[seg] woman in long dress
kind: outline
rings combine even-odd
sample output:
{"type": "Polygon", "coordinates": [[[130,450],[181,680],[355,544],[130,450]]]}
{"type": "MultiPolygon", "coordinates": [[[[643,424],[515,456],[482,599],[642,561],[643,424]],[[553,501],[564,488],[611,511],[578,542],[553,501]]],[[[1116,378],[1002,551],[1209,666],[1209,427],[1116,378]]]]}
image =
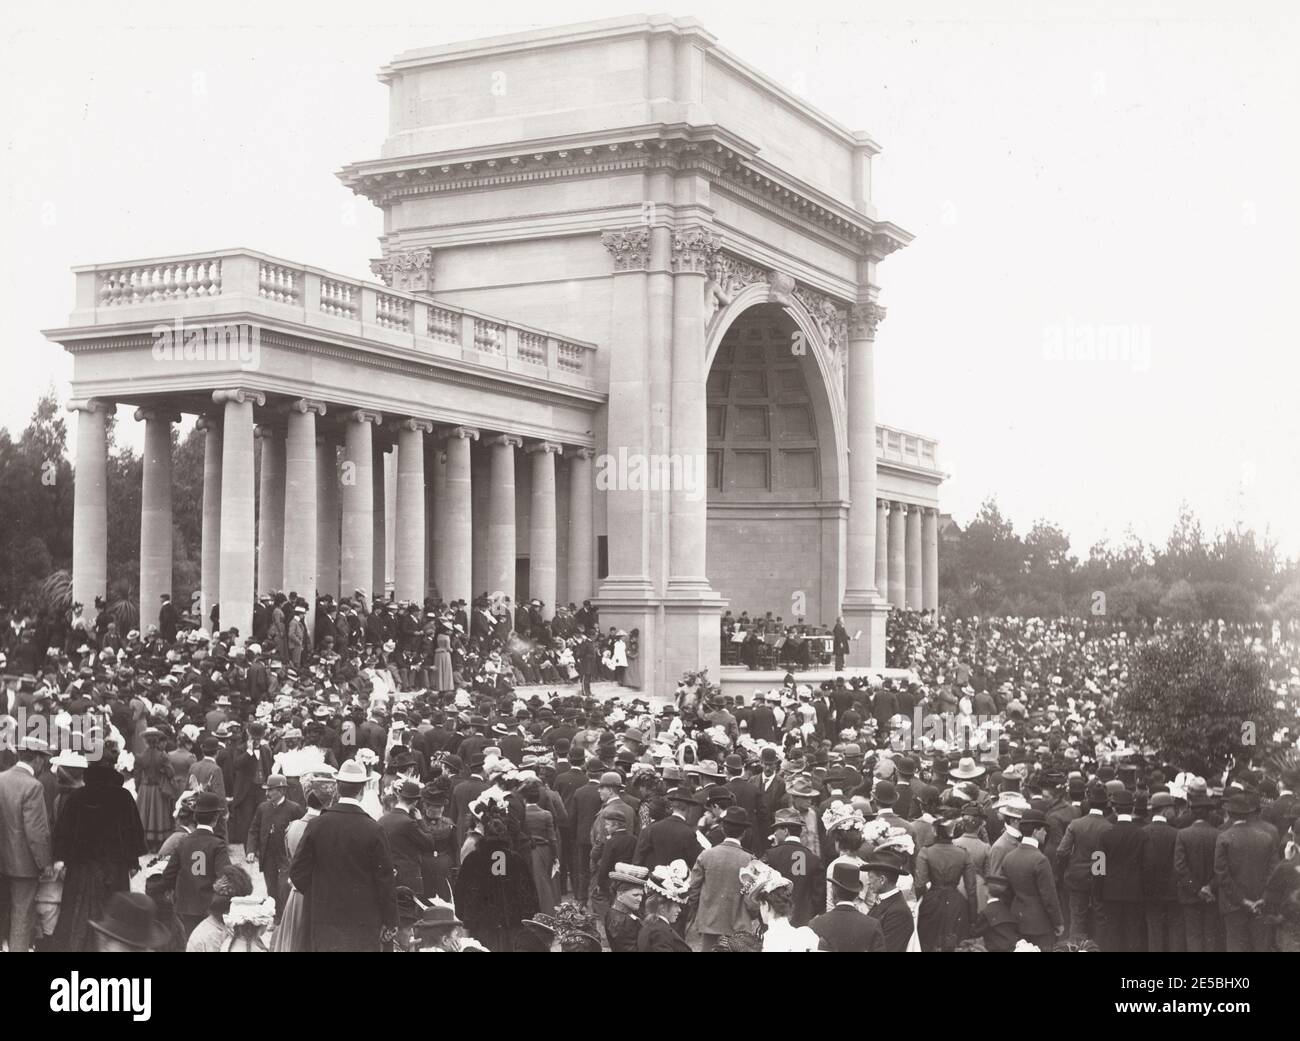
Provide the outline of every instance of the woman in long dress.
{"type": "Polygon", "coordinates": [[[133,799],[123,787],[123,780],[108,757],[87,766],[83,786],[69,793],[53,833],[53,857],[64,862],[66,871],[61,910],[52,941],[55,951],[95,951],[94,935],[89,921],[102,917],[111,894],[130,890],[130,878],[139,868],[139,857],[147,852],[142,825],[133,799]]]}
{"type": "Polygon", "coordinates": [[[920,899],[917,920],[917,934],[922,951],[952,951],[971,934],[972,924],[978,912],[975,868],[967,850],[953,843],[953,832],[959,824],[955,809],[950,817],[936,821],[934,843],[918,851],[914,888],[920,899]]]}
{"type": "Polygon", "coordinates": [[[525,828],[529,841],[531,867],[538,900],[538,909],[541,913],[549,915],[553,913],[557,900],[555,889],[555,869],[558,863],[558,837],[552,813],[539,805],[541,794],[540,781],[528,781],[521,790],[525,800],[525,828]]]}
{"type": "Polygon", "coordinates": [[[433,660],[432,686],[440,694],[454,692],[455,685],[451,654],[451,641],[448,632],[439,632],[436,637],[433,660]]]}
{"type": "Polygon", "coordinates": [[[457,911],[474,938],[493,952],[511,952],[523,922],[538,913],[537,894],[529,863],[515,852],[507,817],[507,809],[503,799],[477,808],[484,829],[481,843],[464,858],[455,886],[455,903],[457,911]]]}
{"type": "Polygon", "coordinates": [[[173,829],[171,801],[175,794],[175,779],[170,759],[161,746],[162,731],[150,726],[144,732],[145,748],[135,759],[135,776],[137,791],[137,805],[146,842],[150,851],[157,851],[173,829]]]}
{"type": "MultiPolygon", "coordinates": [[[[294,888],[284,871],[284,888],[288,891],[283,895],[281,921],[275,930],[270,949],[274,952],[310,952],[310,932],[307,901],[303,894],[294,888]]],[[[303,817],[290,822],[286,827],[284,840],[287,853],[287,863],[291,864],[309,822],[321,814],[323,804],[321,789],[307,781],[307,808],[303,817]]]]}

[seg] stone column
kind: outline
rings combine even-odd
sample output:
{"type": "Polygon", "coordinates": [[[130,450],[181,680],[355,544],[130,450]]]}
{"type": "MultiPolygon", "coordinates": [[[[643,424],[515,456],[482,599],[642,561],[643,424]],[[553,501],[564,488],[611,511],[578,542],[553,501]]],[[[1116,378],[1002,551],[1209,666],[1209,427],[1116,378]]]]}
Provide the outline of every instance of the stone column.
{"type": "Polygon", "coordinates": [[[220,583],[219,623],[222,630],[238,629],[241,639],[251,635],[254,588],[255,497],[254,480],[254,428],[253,405],[264,406],[266,397],[259,391],[238,388],[213,391],[213,403],[224,406],[222,452],[220,583]]]}
{"type": "Polygon", "coordinates": [[[386,488],[386,455],[390,445],[387,433],[381,431],[374,435],[371,473],[373,490],[373,578],[371,585],[373,601],[386,598],[387,576],[387,511],[386,488]]]}
{"type": "Polygon", "coordinates": [[[922,606],[922,537],[921,508],[913,505],[908,510],[905,540],[905,597],[906,605],[909,610],[920,610],[922,606]]]}
{"type": "Polygon", "coordinates": [[[440,529],[441,507],[445,493],[445,452],[437,440],[430,440],[424,447],[425,479],[425,524],[426,542],[425,559],[426,563],[425,596],[440,595],[438,553],[437,547],[440,541],[440,529]]]}
{"type": "Polygon", "coordinates": [[[307,602],[306,626],[309,634],[314,633],[314,614],[318,580],[318,472],[316,416],[326,414],[326,405],[303,397],[289,405],[285,447],[285,471],[283,521],[283,564],[282,589],[295,592],[307,602]]]}
{"type": "Polygon", "coordinates": [[[203,627],[209,627],[212,608],[219,604],[222,459],[222,430],[220,421],[212,416],[201,416],[195,425],[205,433],[204,456],[201,543],[200,607],[203,627]]]}
{"type": "Polygon", "coordinates": [[[593,478],[592,449],[584,447],[570,450],[569,465],[568,584],[568,599],[578,605],[593,595],[593,478]]]}
{"type": "MultiPolygon", "coordinates": [[[[146,422],[145,433],[141,508],[139,600],[141,631],[146,632],[149,624],[156,624],[163,594],[172,595],[172,423],[179,420],[180,416],[166,408],[140,408],[135,411],[135,420],[146,422]]],[[[87,614],[91,613],[92,605],[86,604],[87,614]]]]}
{"type": "Polygon", "coordinates": [[[397,465],[397,490],[395,549],[395,597],[422,604],[425,594],[425,555],[426,543],[424,435],[432,430],[432,423],[424,420],[407,419],[400,423],[397,465]]]}
{"type": "Polygon", "coordinates": [[[875,586],[878,592],[884,594],[888,592],[888,528],[889,506],[887,500],[877,499],[876,537],[875,542],[875,586]]]}
{"type": "Polygon", "coordinates": [[[884,316],[884,308],[865,301],[850,308],[848,328],[848,371],[847,382],[850,509],[847,530],[846,602],[872,600],[878,596],[875,571],[878,510],[874,362],[874,343],[877,326],[884,316]]]}
{"type": "Polygon", "coordinates": [[[318,596],[329,595],[337,598],[340,593],[340,531],[339,476],[336,441],[330,435],[317,438],[317,525],[316,536],[317,570],[315,586],[318,596]]]}
{"type": "Polygon", "coordinates": [[[93,398],[68,402],[68,412],[78,412],[76,468],[74,477],[73,556],[73,600],[83,604],[87,618],[94,618],[94,599],[106,595],[107,575],[107,436],[106,417],[114,408],[112,403],[93,398]]]}
{"type": "Polygon", "coordinates": [[[472,600],[472,519],[471,442],[479,440],[479,430],[458,426],[448,433],[446,443],[447,460],[444,502],[439,507],[442,515],[439,582],[444,600],[464,599],[468,605],[472,600]]]}
{"type": "Polygon", "coordinates": [[[563,451],[561,446],[551,442],[543,442],[529,446],[526,451],[532,456],[529,539],[529,588],[531,597],[542,601],[544,616],[549,618],[555,613],[557,592],[557,515],[555,456],[563,451]]]}
{"type": "Polygon", "coordinates": [[[938,509],[926,508],[923,517],[922,553],[922,606],[924,610],[937,612],[939,603],[938,580],[938,509]]]}
{"type": "Polygon", "coordinates": [[[382,597],[382,590],[374,591],[374,526],[373,427],[383,421],[378,413],[355,409],[345,414],[346,428],[344,454],[340,472],[340,482],[342,490],[342,526],[340,597],[351,597],[358,588],[373,598],[382,597]]]}
{"type": "Polygon", "coordinates": [[[285,518],[285,433],[277,424],[263,424],[256,427],[255,435],[260,445],[259,499],[257,553],[257,595],[270,594],[281,589],[284,578],[285,518]]]}
{"type": "Polygon", "coordinates": [[[706,354],[703,293],[710,260],[719,247],[719,239],[705,228],[694,226],[676,230],[673,236],[673,311],[670,442],[675,486],[670,491],[670,547],[669,590],[707,593],[709,589],[706,567],[707,505],[706,484],[706,354]],[[676,482],[679,465],[681,480],[676,482]]]}
{"type": "Polygon", "coordinates": [[[501,434],[486,440],[491,449],[491,472],[488,511],[488,592],[500,591],[506,594],[513,604],[515,599],[515,569],[516,553],[514,449],[522,444],[521,438],[506,434],[501,434]]]}
{"type": "Polygon", "coordinates": [[[892,607],[904,607],[906,603],[905,562],[906,518],[908,508],[904,503],[892,502],[890,506],[889,527],[889,555],[888,600],[892,607]]]}

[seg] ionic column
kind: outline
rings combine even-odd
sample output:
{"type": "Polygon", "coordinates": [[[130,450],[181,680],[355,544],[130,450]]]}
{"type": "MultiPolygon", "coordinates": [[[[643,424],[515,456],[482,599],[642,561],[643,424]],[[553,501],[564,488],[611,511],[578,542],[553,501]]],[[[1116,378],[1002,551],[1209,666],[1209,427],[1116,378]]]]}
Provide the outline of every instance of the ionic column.
{"type": "Polygon", "coordinates": [[[253,405],[265,406],[264,393],[241,388],[213,391],[213,403],[224,406],[222,425],[222,466],[220,535],[219,622],[222,630],[237,629],[242,639],[250,635],[254,594],[255,497],[254,480],[254,428],[253,405]]]}
{"type": "Polygon", "coordinates": [[[391,445],[386,433],[381,432],[373,439],[373,463],[371,472],[374,498],[373,545],[373,578],[371,586],[373,600],[380,600],[386,596],[387,563],[386,454],[391,445]]]}
{"type": "Polygon", "coordinates": [[[114,407],[112,403],[93,399],[69,401],[67,411],[78,413],[76,467],[74,479],[73,554],[73,600],[84,605],[86,617],[94,617],[94,599],[106,595],[107,573],[107,436],[106,417],[114,407]]]}
{"type": "Polygon", "coordinates": [[[889,528],[888,599],[891,606],[902,608],[906,603],[905,563],[906,520],[907,505],[893,501],[890,505],[889,528]]]}
{"type": "Polygon", "coordinates": [[[282,587],[286,592],[293,591],[306,600],[308,607],[306,619],[307,633],[313,633],[318,566],[318,472],[316,416],[326,414],[326,405],[303,397],[289,405],[285,445],[285,469],[283,517],[283,564],[282,587]]]}
{"type": "Polygon", "coordinates": [[[569,511],[567,564],[568,568],[568,599],[579,605],[594,594],[593,567],[593,449],[582,447],[569,451],[569,511]]]}
{"type": "Polygon", "coordinates": [[[425,557],[426,563],[425,596],[434,596],[440,588],[438,579],[439,571],[437,547],[440,541],[440,528],[441,506],[445,492],[445,454],[436,440],[425,446],[424,454],[425,470],[425,523],[426,541],[425,557]]]}
{"type": "Polygon", "coordinates": [[[340,593],[340,540],[339,473],[336,442],[332,437],[322,436],[317,439],[316,451],[317,465],[316,489],[317,497],[317,517],[316,540],[317,568],[315,587],[318,596],[329,595],[337,598],[340,593]]]}
{"type": "Polygon", "coordinates": [[[195,426],[204,432],[204,459],[201,542],[200,607],[203,627],[210,626],[212,608],[219,603],[222,458],[223,451],[221,422],[213,416],[201,416],[195,426]]]}
{"type": "Polygon", "coordinates": [[[422,605],[425,594],[425,555],[426,543],[424,435],[432,430],[432,423],[424,420],[406,419],[400,424],[398,439],[395,550],[395,595],[398,600],[406,599],[422,605]]]}
{"type": "Polygon", "coordinates": [[[274,425],[263,424],[256,427],[255,436],[260,444],[260,456],[257,573],[257,594],[269,594],[280,589],[284,578],[285,508],[285,446],[283,430],[274,425]]]}
{"type": "Polygon", "coordinates": [[[529,446],[526,450],[532,457],[529,539],[529,583],[530,597],[541,600],[544,606],[544,615],[549,618],[554,614],[557,591],[557,518],[555,456],[563,451],[561,446],[551,442],[542,442],[529,446]]]}
{"type": "Polygon", "coordinates": [[[848,329],[847,383],[850,511],[848,516],[846,554],[846,600],[859,602],[875,598],[878,594],[876,571],[877,557],[876,539],[878,518],[875,397],[874,378],[874,343],[877,326],[884,316],[884,308],[872,302],[860,302],[850,309],[848,329]]]}
{"type": "Polygon", "coordinates": [[[922,540],[921,507],[910,506],[908,510],[905,540],[905,596],[907,609],[920,611],[922,604],[922,540]]]}
{"type": "Polygon", "coordinates": [[[472,602],[472,518],[471,442],[479,440],[479,430],[467,427],[458,427],[449,431],[445,442],[447,459],[444,502],[440,505],[442,539],[438,549],[440,562],[439,581],[442,598],[449,602],[456,599],[472,602]]]}
{"type": "Polygon", "coordinates": [[[344,452],[340,473],[342,508],[342,522],[340,596],[351,597],[358,588],[374,597],[374,526],[373,427],[383,421],[378,413],[355,409],[345,414],[346,427],[344,452]]]}
{"type": "Polygon", "coordinates": [[[501,434],[486,440],[491,449],[491,471],[488,513],[488,592],[500,591],[506,594],[513,604],[515,597],[515,571],[516,551],[514,449],[522,444],[521,438],[506,434],[501,434]]]}
{"type": "Polygon", "coordinates": [[[922,557],[922,609],[929,611],[937,611],[939,603],[938,580],[938,509],[927,508],[923,516],[922,557]]]}
{"type": "Polygon", "coordinates": [[[149,624],[156,624],[163,594],[172,594],[172,423],[179,420],[179,415],[165,408],[138,408],[135,413],[136,420],[146,422],[145,434],[141,507],[139,600],[141,631],[146,631],[149,624]]]}
{"type": "Polygon", "coordinates": [[[875,587],[880,594],[886,594],[888,587],[888,528],[889,506],[887,500],[877,499],[877,510],[875,548],[875,587]]]}
{"type": "Polygon", "coordinates": [[[670,445],[674,464],[681,466],[683,487],[674,487],[670,493],[670,538],[669,587],[675,589],[705,590],[709,588],[706,569],[707,501],[705,486],[707,424],[705,319],[703,293],[710,260],[719,247],[719,238],[701,226],[675,230],[672,241],[673,287],[673,308],[670,445]]]}

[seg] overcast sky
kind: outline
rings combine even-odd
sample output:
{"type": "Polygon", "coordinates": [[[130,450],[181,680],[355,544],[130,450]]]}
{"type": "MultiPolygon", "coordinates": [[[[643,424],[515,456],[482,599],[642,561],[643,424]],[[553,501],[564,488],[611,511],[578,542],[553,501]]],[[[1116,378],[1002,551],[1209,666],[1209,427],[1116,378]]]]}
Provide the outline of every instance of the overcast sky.
{"type": "MultiPolygon", "coordinates": [[[[991,493],[1023,532],[1040,515],[1061,523],[1080,556],[1101,535],[1163,539],[1185,499],[1211,529],[1241,522],[1270,532],[1287,555],[1300,555],[1300,365],[1294,312],[1300,283],[1299,7],[1289,1],[1220,3],[856,2],[837,4],[690,3],[670,13],[697,16],[724,46],[850,128],[867,130],[885,151],[876,159],[874,199],[880,213],[918,236],[879,268],[888,315],[876,342],[879,420],[938,438],[949,480],[940,494],[944,507],[965,521],[991,493]],[[1116,347],[1108,359],[1077,356],[1098,335],[1116,347]]],[[[400,50],[629,12],[603,3],[262,2],[93,4],[81,1],[7,7],[0,70],[6,103],[1,109],[0,326],[8,362],[0,388],[0,424],[21,429],[39,392],[51,382],[67,397],[70,360],[38,330],[65,324],[74,299],[71,265],[245,246],[364,278],[381,229],[380,213],[334,178],[343,163],[375,157],[386,132],[387,100],[375,70],[400,50]]]]}

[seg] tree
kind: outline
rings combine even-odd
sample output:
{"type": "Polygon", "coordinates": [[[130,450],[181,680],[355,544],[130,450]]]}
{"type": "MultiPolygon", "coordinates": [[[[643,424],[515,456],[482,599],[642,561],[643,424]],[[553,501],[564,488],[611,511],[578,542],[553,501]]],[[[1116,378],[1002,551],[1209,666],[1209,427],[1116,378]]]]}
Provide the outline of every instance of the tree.
{"type": "Polygon", "coordinates": [[[1229,764],[1249,760],[1280,723],[1264,662],[1241,646],[1224,643],[1197,630],[1188,630],[1155,639],[1139,648],[1130,667],[1130,681],[1117,702],[1118,717],[1140,744],[1153,747],[1169,764],[1208,776],[1220,774],[1229,764]]]}

